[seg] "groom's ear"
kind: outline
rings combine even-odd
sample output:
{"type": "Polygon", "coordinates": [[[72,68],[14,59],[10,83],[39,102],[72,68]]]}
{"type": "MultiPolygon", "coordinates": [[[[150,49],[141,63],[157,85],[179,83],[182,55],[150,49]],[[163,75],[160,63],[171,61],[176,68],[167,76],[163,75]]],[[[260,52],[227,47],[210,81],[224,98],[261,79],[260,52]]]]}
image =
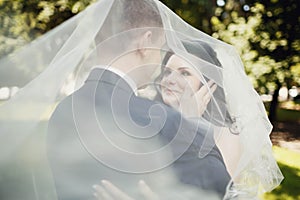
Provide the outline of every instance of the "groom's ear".
{"type": "Polygon", "coordinates": [[[141,55],[143,57],[147,56],[146,55],[147,47],[148,49],[151,45],[152,41],[152,32],[150,31],[146,31],[140,38],[138,42],[138,44],[137,53],[141,55]]]}

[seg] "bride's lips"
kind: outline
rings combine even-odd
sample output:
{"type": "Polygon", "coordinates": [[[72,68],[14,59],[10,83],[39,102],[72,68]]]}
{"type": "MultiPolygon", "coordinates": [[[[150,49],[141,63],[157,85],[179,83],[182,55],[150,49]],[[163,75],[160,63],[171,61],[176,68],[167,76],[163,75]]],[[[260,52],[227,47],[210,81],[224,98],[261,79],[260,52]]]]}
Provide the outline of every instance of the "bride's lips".
{"type": "Polygon", "coordinates": [[[168,88],[163,88],[163,92],[167,93],[168,94],[173,94],[178,93],[179,94],[181,93],[177,90],[168,88]]]}

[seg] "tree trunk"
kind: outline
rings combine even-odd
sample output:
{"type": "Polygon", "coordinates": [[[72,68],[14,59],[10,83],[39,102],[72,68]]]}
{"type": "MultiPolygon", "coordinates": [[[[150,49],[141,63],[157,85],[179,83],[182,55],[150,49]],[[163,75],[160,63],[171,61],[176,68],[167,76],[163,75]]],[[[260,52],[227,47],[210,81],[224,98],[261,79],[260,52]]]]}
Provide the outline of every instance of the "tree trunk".
{"type": "Polygon", "coordinates": [[[275,122],[277,118],[276,113],[277,108],[278,104],[279,91],[281,87],[281,84],[278,82],[277,82],[276,86],[277,84],[277,86],[273,94],[272,99],[270,106],[269,113],[269,119],[271,122],[271,123],[275,122]]]}

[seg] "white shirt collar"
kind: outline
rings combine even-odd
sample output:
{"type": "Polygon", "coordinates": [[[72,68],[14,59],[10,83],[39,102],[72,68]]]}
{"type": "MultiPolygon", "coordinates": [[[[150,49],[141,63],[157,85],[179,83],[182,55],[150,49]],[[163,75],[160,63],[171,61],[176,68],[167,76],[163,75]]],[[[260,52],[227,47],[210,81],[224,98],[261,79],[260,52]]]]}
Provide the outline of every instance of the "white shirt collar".
{"type": "Polygon", "coordinates": [[[131,77],[130,77],[126,74],[120,70],[112,67],[110,66],[101,65],[97,65],[92,68],[92,69],[97,68],[99,68],[107,70],[112,72],[118,75],[123,79],[125,80],[125,81],[131,88],[135,94],[135,95],[139,94],[137,92],[137,88],[136,84],[131,77]]]}

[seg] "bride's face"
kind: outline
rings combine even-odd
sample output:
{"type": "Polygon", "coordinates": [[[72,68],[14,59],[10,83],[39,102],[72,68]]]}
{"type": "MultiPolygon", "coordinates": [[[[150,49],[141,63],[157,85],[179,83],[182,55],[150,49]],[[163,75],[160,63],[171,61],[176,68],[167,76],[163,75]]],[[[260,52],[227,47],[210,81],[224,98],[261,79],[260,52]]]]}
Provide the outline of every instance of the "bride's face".
{"type": "Polygon", "coordinates": [[[180,99],[181,99],[183,94],[186,89],[191,90],[192,93],[196,92],[201,86],[200,78],[198,74],[188,62],[176,55],[172,55],[168,61],[163,72],[163,76],[161,82],[161,93],[164,103],[173,107],[178,108],[180,99]]]}

